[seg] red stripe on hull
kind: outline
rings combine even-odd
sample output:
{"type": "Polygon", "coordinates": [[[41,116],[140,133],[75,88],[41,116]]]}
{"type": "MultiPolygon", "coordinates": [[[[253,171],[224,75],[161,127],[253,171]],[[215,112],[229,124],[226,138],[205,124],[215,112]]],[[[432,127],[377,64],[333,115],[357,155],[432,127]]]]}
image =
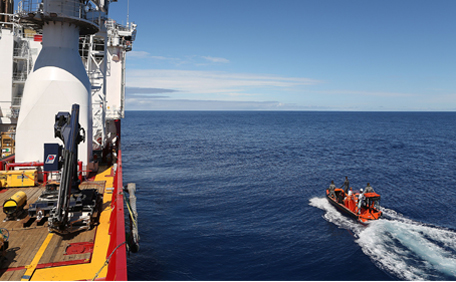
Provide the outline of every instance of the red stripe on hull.
{"type": "Polygon", "coordinates": [[[120,125],[120,120],[116,120],[118,149],[117,170],[114,177],[114,190],[112,204],[111,203],[112,210],[110,222],[111,222],[110,229],[111,240],[108,249],[107,258],[114,251],[109,263],[106,280],[119,280],[123,281],[127,280],[127,265],[125,239],[125,223],[124,212],[123,193],[122,170],[122,161],[120,145],[121,138],[120,125]]]}

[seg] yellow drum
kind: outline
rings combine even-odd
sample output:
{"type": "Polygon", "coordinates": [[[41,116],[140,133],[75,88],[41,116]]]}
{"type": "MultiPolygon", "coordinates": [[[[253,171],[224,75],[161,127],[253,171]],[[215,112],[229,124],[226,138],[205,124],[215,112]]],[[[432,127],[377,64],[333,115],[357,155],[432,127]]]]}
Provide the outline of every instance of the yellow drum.
{"type": "Polygon", "coordinates": [[[25,193],[21,191],[15,193],[12,197],[5,201],[3,205],[3,212],[6,214],[8,219],[18,216],[25,206],[27,202],[27,197],[25,193]]]}

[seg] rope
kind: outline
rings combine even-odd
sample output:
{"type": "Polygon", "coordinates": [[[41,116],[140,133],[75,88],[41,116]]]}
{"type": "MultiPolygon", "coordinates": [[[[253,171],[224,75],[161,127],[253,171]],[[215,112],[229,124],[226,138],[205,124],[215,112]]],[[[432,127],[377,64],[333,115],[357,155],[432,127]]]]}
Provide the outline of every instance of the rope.
{"type": "MultiPolygon", "coordinates": [[[[127,241],[124,241],[115,248],[104,263],[103,265],[98,272],[97,272],[92,280],[93,281],[97,278],[99,274],[103,269],[106,265],[108,265],[111,258],[111,257],[118,248],[127,243],[127,241]]],[[[130,205],[129,200],[126,199],[126,197],[124,197],[130,216],[135,227],[136,229],[137,227],[137,225],[136,220],[132,212],[130,205]]],[[[117,198],[116,196],[115,201],[117,198]]]]}
{"type": "Polygon", "coordinates": [[[131,219],[136,229],[137,229],[137,226],[136,219],[133,214],[131,209],[129,199],[128,202],[126,198],[124,198],[129,212],[130,216],[131,219]]]}
{"type": "Polygon", "coordinates": [[[99,274],[103,269],[106,265],[108,265],[112,255],[113,255],[116,250],[124,244],[126,244],[126,241],[124,241],[115,248],[104,263],[103,265],[98,272],[97,272],[92,280],[93,281],[97,278],[99,274]]]}

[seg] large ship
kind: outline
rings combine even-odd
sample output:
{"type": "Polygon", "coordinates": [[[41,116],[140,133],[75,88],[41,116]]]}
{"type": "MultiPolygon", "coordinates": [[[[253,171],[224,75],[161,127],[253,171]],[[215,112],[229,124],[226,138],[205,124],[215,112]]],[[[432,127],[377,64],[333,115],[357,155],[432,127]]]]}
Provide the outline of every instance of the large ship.
{"type": "Polygon", "coordinates": [[[124,187],[122,180],[121,120],[124,116],[126,53],[131,50],[136,34],[136,25],[127,21],[123,26],[108,17],[109,5],[116,0],[23,0],[16,3],[12,0],[0,0],[0,129],[1,133],[0,196],[0,280],[127,280],[126,256],[128,251],[137,251],[139,247],[135,206],[134,183],[124,187]]]}

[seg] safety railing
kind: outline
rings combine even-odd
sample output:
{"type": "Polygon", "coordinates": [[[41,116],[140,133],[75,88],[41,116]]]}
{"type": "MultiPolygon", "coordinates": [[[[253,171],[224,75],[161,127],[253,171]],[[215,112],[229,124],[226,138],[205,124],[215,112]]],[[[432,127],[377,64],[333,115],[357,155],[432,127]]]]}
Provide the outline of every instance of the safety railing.
{"type": "Polygon", "coordinates": [[[22,27],[19,23],[19,18],[14,14],[0,13],[0,33],[3,28],[11,29],[14,35],[18,35],[22,34],[22,27]]]}
{"type": "Polygon", "coordinates": [[[25,82],[27,78],[27,73],[24,71],[20,71],[16,72],[13,72],[13,81],[16,82],[25,82]]]}
{"type": "Polygon", "coordinates": [[[18,12],[24,14],[39,12],[48,13],[55,13],[58,15],[62,15],[81,18],[85,18],[85,6],[83,2],[79,0],[53,1],[54,0],[22,0],[19,6],[23,9],[18,12]]]}
{"type": "Polygon", "coordinates": [[[12,107],[20,107],[22,99],[22,97],[13,97],[12,102],[12,107]]]}
{"type": "Polygon", "coordinates": [[[19,11],[17,12],[22,13],[35,12],[39,11],[43,11],[43,9],[44,5],[42,0],[23,0],[19,2],[19,7],[18,5],[19,11]]]}

